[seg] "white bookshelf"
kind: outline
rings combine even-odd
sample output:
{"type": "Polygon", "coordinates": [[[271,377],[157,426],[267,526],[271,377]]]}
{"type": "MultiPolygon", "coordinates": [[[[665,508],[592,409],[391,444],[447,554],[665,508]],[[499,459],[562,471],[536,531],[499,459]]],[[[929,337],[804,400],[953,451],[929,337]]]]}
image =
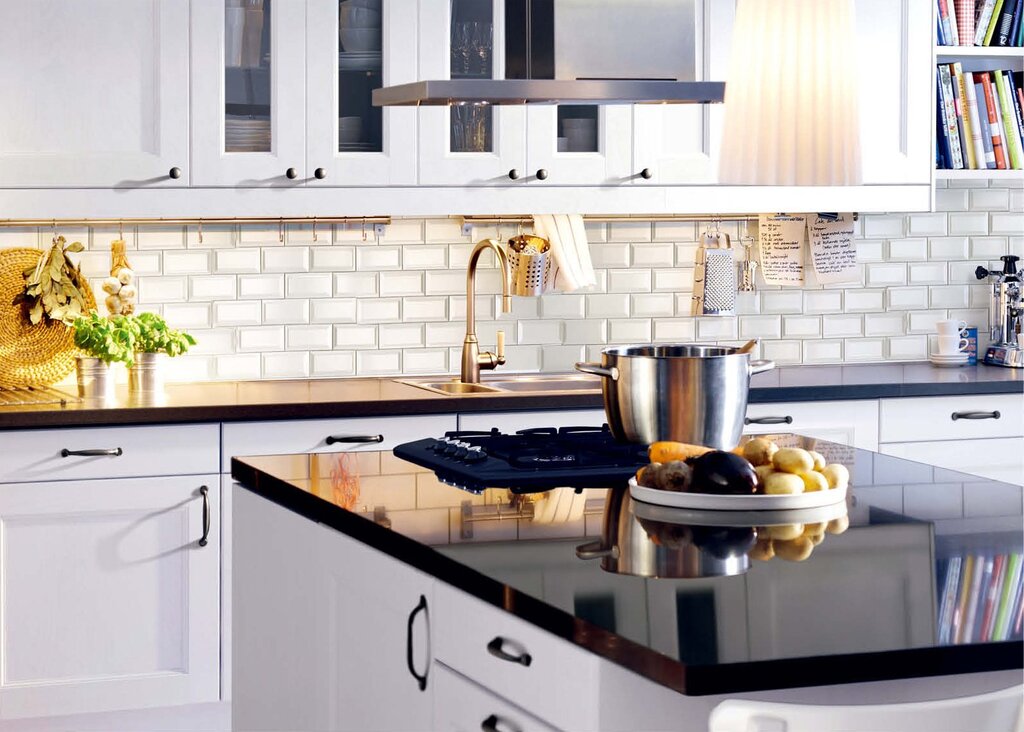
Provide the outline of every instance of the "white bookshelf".
{"type": "Polygon", "coordinates": [[[1024,48],[1017,47],[941,46],[935,46],[935,55],[938,63],[951,62],[971,57],[980,57],[994,59],[1005,59],[1016,60],[1016,64],[1011,64],[1015,70],[1020,70],[1022,58],[1024,58],[1024,48]]]}
{"type": "Polygon", "coordinates": [[[935,180],[1024,180],[1024,170],[971,169],[963,170],[935,169],[934,174],[935,180]]]}

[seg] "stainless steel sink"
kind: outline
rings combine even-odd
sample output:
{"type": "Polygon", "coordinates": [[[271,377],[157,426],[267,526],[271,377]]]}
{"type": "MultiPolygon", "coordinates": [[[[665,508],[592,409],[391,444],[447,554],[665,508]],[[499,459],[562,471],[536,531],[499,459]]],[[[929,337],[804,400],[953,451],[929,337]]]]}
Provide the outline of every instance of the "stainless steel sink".
{"type": "Polygon", "coordinates": [[[481,384],[463,383],[454,379],[424,378],[395,380],[399,383],[413,386],[436,393],[451,395],[494,394],[500,393],[537,394],[599,393],[601,389],[601,379],[581,374],[556,374],[544,375],[532,374],[519,376],[507,376],[500,378],[483,380],[481,384]]]}

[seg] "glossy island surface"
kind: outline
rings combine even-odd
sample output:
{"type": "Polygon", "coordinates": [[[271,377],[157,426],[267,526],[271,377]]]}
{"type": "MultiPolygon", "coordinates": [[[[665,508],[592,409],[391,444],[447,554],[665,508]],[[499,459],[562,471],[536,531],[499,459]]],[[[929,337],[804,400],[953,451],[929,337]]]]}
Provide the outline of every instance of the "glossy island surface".
{"type": "Polygon", "coordinates": [[[709,694],[1022,668],[1021,592],[1023,488],[809,438],[778,434],[779,443],[815,449],[851,469],[851,484],[846,501],[823,509],[795,513],[705,512],[666,508],[633,501],[623,489],[559,489],[522,497],[494,488],[475,495],[438,482],[433,474],[383,451],[234,458],[231,475],[246,488],[312,520],[329,525],[431,575],[666,686],[687,694],[709,694]]]}

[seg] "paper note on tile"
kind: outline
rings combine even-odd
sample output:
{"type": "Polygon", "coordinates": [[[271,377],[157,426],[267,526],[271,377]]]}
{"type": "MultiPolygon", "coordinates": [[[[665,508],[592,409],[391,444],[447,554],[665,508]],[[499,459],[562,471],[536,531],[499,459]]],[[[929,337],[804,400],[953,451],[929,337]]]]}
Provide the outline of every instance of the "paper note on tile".
{"type": "Polygon", "coordinates": [[[761,275],[767,285],[799,286],[804,284],[804,259],[803,246],[806,224],[806,216],[776,215],[760,214],[759,219],[759,244],[761,275]]]}
{"type": "Polygon", "coordinates": [[[857,267],[856,247],[853,238],[854,228],[853,214],[840,214],[836,221],[817,216],[809,219],[807,225],[810,243],[811,259],[818,281],[823,284],[851,282],[859,282],[859,273],[857,267]]]}

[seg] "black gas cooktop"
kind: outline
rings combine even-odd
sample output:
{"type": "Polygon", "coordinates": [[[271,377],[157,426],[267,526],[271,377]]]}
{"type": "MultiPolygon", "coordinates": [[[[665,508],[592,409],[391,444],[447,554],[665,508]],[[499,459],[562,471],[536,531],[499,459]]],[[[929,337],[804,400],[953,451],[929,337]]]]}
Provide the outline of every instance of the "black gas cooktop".
{"type": "Polygon", "coordinates": [[[447,432],[443,438],[431,438],[403,444],[393,449],[396,456],[410,462],[433,470],[441,481],[476,493],[490,487],[511,489],[515,493],[529,493],[570,485],[579,490],[586,488],[611,488],[625,485],[638,469],[649,462],[646,446],[616,442],[606,424],[602,427],[533,428],[506,435],[495,428],[488,432],[477,431],[447,432]]]}

